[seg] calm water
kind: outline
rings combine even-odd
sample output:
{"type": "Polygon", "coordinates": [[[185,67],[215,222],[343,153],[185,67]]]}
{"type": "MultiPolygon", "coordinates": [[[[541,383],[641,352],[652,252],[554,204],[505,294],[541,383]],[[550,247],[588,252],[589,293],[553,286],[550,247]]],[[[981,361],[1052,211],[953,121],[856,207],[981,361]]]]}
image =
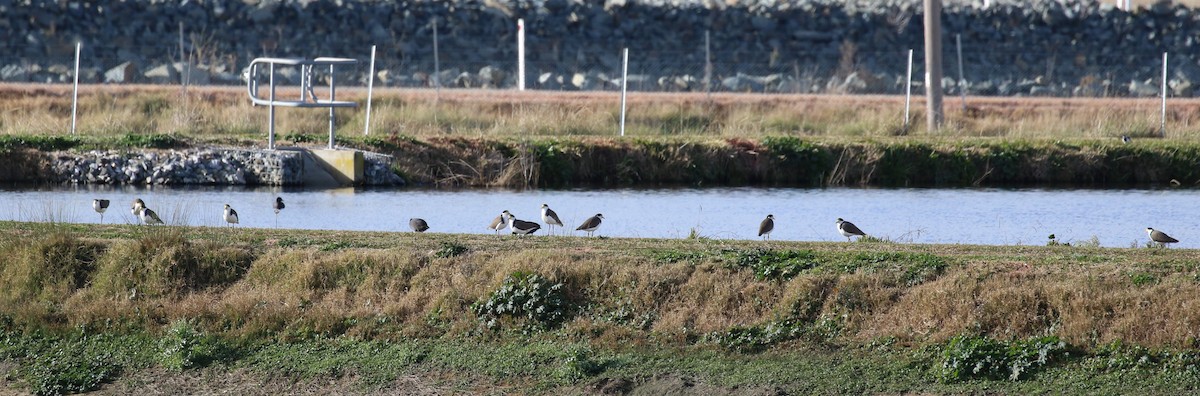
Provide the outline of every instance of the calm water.
{"type": "Polygon", "coordinates": [[[51,221],[98,223],[102,218],[90,208],[93,197],[110,199],[113,205],[104,216],[105,223],[134,223],[129,207],[133,198],[141,198],[168,223],[201,226],[222,226],[222,204],[229,203],[239,212],[242,227],[275,227],[276,217],[270,208],[275,196],[283,196],[288,207],[277,217],[280,228],[394,231],[408,231],[407,220],[411,217],[426,218],[433,232],[460,233],[489,233],[485,226],[505,208],[521,219],[540,222],[540,204],[547,203],[572,230],[591,214],[604,213],[605,219],[598,236],[683,238],[694,229],[702,236],[725,239],[755,239],[759,222],[769,213],[777,217],[773,240],[844,241],[833,225],[838,216],[853,222],[869,234],[902,242],[1041,245],[1052,232],[1063,242],[1083,242],[1095,236],[1102,245],[1124,247],[1147,242],[1146,226],[1162,230],[1181,240],[1179,247],[1200,247],[1200,235],[1193,212],[1200,197],[1200,190],[904,189],[825,189],[747,188],[573,190],[383,190],[361,189],[310,190],[219,187],[168,188],[162,187],[0,187],[0,220],[51,221]]]}

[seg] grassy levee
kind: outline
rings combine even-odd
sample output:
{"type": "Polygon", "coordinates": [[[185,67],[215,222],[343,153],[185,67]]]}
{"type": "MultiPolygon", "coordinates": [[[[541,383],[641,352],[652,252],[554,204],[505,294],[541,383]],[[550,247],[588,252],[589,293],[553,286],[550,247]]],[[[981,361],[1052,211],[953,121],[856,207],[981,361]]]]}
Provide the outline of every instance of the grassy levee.
{"type": "Polygon", "coordinates": [[[20,223],[3,222],[0,231],[0,361],[10,383],[40,393],[138,386],[121,380],[147,370],[186,374],[190,370],[244,370],[262,377],[315,382],[351,377],[360,391],[383,390],[409,375],[431,379],[446,392],[581,393],[636,390],[658,394],[682,387],[698,392],[885,393],[1026,393],[1050,390],[1068,394],[1177,393],[1200,388],[1200,315],[1200,250],[1030,246],[917,245],[882,242],[829,243],[510,236],[20,223]]]}
{"type": "MultiPolygon", "coordinates": [[[[1200,183],[1200,113],[1197,99],[1175,99],[1169,108],[1165,139],[1160,137],[1157,101],[1146,99],[971,98],[969,107],[947,106],[947,125],[941,130],[927,131],[918,110],[908,130],[903,127],[901,98],[877,96],[702,94],[640,93],[631,98],[626,138],[617,137],[618,112],[613,92],[430,91],[385,89],[374,96],[371,135],[364,136],[365,112],[360,109],[337,109],[337,144],[396,155],[395,171],[414,183],[445,186],[706,185],[792,185],[953,186],[1039,184],[1122,186],[1166,185],[1173,180],[1186,187],[1200,183]],[[1122,144],[1119,136],[1132,136],[1134,143],[1122,144]]],[[[70,87],[0,85],[0,139],[1,181],[40,181],[49,158],[25,150],[162,149],[189,147],[263,147],[267,139],[267,110],[251,106],[242,87],[192,87],[185,95],[176,87],[152,86],[127,87],[87,86],[80,92],[79,134],[70,136],[70,87]]],[[[282,145],[325,146],[329,113],[312,109],[280,109],[277,119],[278,142],[282,145]]],[[[349,88],[340,98],[365,103],[365,93],[349,88]]]]}

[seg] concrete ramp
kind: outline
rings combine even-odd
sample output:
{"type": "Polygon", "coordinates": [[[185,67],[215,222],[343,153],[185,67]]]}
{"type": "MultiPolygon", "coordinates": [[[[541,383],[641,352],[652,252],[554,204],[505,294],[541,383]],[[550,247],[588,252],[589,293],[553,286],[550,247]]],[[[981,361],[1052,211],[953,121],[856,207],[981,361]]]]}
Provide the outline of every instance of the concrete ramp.
{"type": "Polygon", "coordinates": [[[328,172],[317,157],[307,150],[302,150],[303,166],[303,185],[307,187],[327,188],[340,187],[343,185],[328,172]]]}
{"type": "Polygon", "coordinates": [[[311,187],[336,187],[362,184],[364,177],[364,157],[362,151],[352,150],[338,150],[320,149],[318,150],[304,150],[304,185],[311,187]]]}

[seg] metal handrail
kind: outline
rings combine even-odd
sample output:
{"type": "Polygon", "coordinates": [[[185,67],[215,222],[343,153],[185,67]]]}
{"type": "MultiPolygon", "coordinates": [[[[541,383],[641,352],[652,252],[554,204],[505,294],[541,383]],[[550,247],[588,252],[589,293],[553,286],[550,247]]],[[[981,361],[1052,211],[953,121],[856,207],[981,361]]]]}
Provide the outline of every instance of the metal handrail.
{"type": "Polygon", "coordinates": [[[262,105],[270,107],[269,124],[269,134],[268,149],[275,149],[275,106],[310,108],[329,108],[330,114],[328,148],[334,148],[334,131],[335,119],[334,108],[341,107],[357,107],[358,103],[353,101],[336,101],[336,92],[334,76],[335,66],[340,65],[352,65],[357,64],[358,60],[348,58],[320,57],[310,60],[298,58],[277,58],[265,57],[253,59],[248,68],[247,83],[247,92],[253,105],[262,105]],[[276,96],[275,65],[292,66],[299,66],[301,70],[300,98],[295,100],[279,100],[276,96]],[[317,97],[314,88],[313,80],[314,70],[316,66],[329,66],[329,98],[324,100],[317,97]],[[261,98],[259,94],[258,73],[260,65],[269,65],[269,80],[270,92],[268,98],[261,98]]]}

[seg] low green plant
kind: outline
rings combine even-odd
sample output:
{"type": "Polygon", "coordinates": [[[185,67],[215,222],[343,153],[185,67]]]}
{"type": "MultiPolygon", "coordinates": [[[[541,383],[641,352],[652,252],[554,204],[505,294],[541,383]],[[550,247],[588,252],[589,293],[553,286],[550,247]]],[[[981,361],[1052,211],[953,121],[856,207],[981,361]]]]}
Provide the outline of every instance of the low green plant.
{"type": "Polygon", "coordinates": [[[7,375],[21,380],[31,393],[38,395],[54,395],[85,392],[97,389],[100,385],[115,378],[128,366],[138,359],[136,352],[145,348],[138,337],[120,337],[103,334],[94,334],[86,329],[80,328],[65,334],[50,333],[39,330],[28,333],[6,331],[0,335],[0,358],[17,363],[17,367],[7,375]]]}
{"type": "Polygon", "coordinates": [[[182,371],[187,369],[205,366],[216,359],[221,348],[216,339],[206,335],[195,327],[191,320],[180,319],[171,323],[164,336],[159,343],[160,351],[160,362],[164,367],[176,371],[182,371]]]}
{"type": "Polygon", "coordinates": [[[500,288],[494,291],[485,299],[472,304],[472,310],[481,323],[490,329],[500,328],[505,319],[521,322],[523,330],[527,332],[551,328],[563,322],[567,317],[570,306],[563,291],[563,284],[552,282],[538,274],[518,271],[506,276],[500,288]]]}
{"type": "Polygon", "coordinates": [[[604,362],[597,361],[594,357],[596,353],[586,346],[574,346],[569,348],[565,352],[565,357],[561,359],[561,362],[555,370],[554,375],[559,380],[570,383],[576,383],[584,379],[589,378],[603,371],[604,367],[604,362]]]}
{"type": "Polygon", "coordinates": [[[838,260],[834,264],[844,273],[852,273],[861,269],[876,271],[894,271],[898,273],[902,283],[908,286],[914,286],[936,278],[942,274],[948,266],[947,262],[942,257],[929,253],[871,251],[854,253],[850,257],[838,260]]]}
{"type": "Polygon", "coordinates": [[[1158,283],[1158,277],[1154,274],[1143,272],[1138,272],[1129,274],[1129,278],[1133,285],[1138,286],[1148,286],[1153,285],[1158,283]]]}
{"type": "Polygon", "coordinates": [[[180,145],[180,141],[172,135],[160,134],[135,134],[132,133],[123,135],[118,144],[124,147],[137,148],[149,148],[166,149],[178,147],[180,145]]]}
{"type": "Polygon", "coordinates": [[[324,252],[340,250],[350,248],[354,246],[351,243],[343,241],[334,241],[322,244],[319,250],[324,252]]]}
{"type": "Polygon", "coordinates": [[[464,254],[469,251],[468,247],[460,243],[451,241],[443,241],[435,252],[434,256],[440,258],[445,258],[456,257],[464,254]]]}
{"type": "Polygon", "coordinates": [[[1015,381],[1027,378],[1031,374],[1053,362],[1069,356],[1067,344],[1055,336],[1038,337],[1025,340],[1001,341],[984,336],[962,335],[950,339],[942,350],[941,362],[937,371],[940,380],[946,383],[962,381],[973,378],[1004,379],[1015,381]]]}
{"type": "Polygon", "coordinates": [[[786,250],[780,251],[758,248],[733,252],[732,267],[750,268],[758,279],[767,280],[787,280],[806,270],[814,268],[820,264],[814,252],[810,250],[786,250]]]}
{"type": "Polygon", "coordinates": [[[843,328],[842,319],[823,316],[811,321],[795,317],[767,322],[763,324],[751,326],[736,326],[728,330],[715,332],[708,334],[706,339],[725,348],[742,352],[761,352],[773,345],[783,342],[802,338],[817,342],[826,342],[840,335],[843,328]]]}
{"type": "Polygon", "coordinates": [[[7,150],[17,148],[29,148],[41,151],[58,151],[67,150],[78,147],[82,144],[82,140],[73,136],[41,135],[2,135],[0,138],[0,150],[7,150]]]}

